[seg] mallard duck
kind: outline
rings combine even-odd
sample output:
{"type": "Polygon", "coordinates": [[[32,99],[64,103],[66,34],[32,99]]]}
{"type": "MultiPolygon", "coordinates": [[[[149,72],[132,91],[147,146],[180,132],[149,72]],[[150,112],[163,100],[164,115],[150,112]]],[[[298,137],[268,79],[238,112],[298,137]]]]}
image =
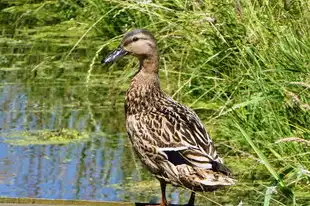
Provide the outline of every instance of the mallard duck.
{"type": "Polygon", "coordinates": [[[163,92],[160,86],[159,74],[159,58],[156,41],[154,37],[149,31],[142,29],[137,29],[125,34],[120,46],[105,58],[104,63],[113,62],[121,57],[129,54],[138,58],[140,64],[139,69],[133,78],[126,94],[125,101],[126,128],[134,150],[143,164],[160,182],[162,196],[160,206],[167,206],[167,201],[165,191],[167,183],[177,186],[181,186],[190,189],[192,192],[188,204],[194,206],[195,192],[200,192],[213,191],[223,186],[233,185],[235,181],[231,177],[231,172],[225,165],[215,150],[213,142],[205,129],[202,122],[193,110],[177,102],[163,92]]]}

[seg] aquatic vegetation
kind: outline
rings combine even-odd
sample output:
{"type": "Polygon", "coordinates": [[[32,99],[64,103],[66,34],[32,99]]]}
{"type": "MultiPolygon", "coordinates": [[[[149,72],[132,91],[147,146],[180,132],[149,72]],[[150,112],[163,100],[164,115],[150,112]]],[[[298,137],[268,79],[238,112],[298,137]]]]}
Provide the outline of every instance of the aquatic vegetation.
{"type": "Polygon", "coordinates": [[[51,130],[27,131],[19,132],[19,131],[7,133],[8,134],[1,134],[6,138],[4,141],[9,144],[22,146],[33,145],[43,145],[60,144],[64,144],[75,143],[88,140],[89,136],[88,134],[84,132],[80,132],[76,130],[70,129],[61,129],[57,130],[51,130]]]}

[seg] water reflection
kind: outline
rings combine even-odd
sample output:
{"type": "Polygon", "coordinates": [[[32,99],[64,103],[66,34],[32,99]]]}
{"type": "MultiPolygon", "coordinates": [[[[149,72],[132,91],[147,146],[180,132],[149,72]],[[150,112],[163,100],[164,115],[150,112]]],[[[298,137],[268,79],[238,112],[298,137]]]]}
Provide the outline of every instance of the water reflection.
{"type": "Polygon", "coordinates": [[[72,144],[61,146],[57,145],[23,146],[13,146],[1,143],[1,182],[0,187],[1,195],[13,197],[32,197],[53,198],[76,199],[93,199],[118,200],[117,190],[109,185],[118,184],[122,183],[123,173],[121,168],[124,143],[124,139],[120,137],[115,148],[104,147],[106,143],[104,138],[96,138],[84,144],[72,144]]]}
{"type": "MultiPolygon", "coordinates": [[[[118,191],[114,188],[106,185],[120,184],[123,180],[123,172],[121,167],[123,164],[123,157],[132,158],[129,151],[124,157],[124,149],[128,143],[127,138],[121,133],[112,135],[102,133],[101,125],[104,120],[107,125],[111,116],[103,118],[94,125],[94,130],[89,128],[90,116],[87,109],[78,109],[66,108],[60,104],[63,102],[56,98],[41,98],[36,101],[27,95],[29,88],[18,85],[7,85],[3,83],[0,100],[1,110],[0,127],[3,133],[18,130],[27,130],[50,129],[65,127],[80,130],[88,130],[92,134],[89,141],[79,143],[64,145],[35,145],[17,146],[6,144],[3,136],[0,145],[0,184],[0,191],[2,196],[17,197],[35,197],[54,198],[77,199],[92,199],[119,200],[118,191]]],[[[118,108],[114,112],[116,120],[119,113],[118,108]]]]}

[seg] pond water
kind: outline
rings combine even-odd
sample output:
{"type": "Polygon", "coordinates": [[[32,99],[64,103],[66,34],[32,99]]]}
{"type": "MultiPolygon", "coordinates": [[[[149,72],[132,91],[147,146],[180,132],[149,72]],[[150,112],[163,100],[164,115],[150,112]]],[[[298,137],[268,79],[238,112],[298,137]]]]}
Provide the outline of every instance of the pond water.
{"type": "MultiPolygon", "coordinates": [[[[84,106],[66,106],[65,102],[72,104],[78,103],[74,100],[69,100],[76,87],[68,88],[62,93],[55,90],[64,90],[65,88],[60,86],[56,88],[52,81],[44,85],[45,91],[42,90],[42,84],[35,84],[31,85],[15,82],[10,82],[3,78],[1,84],[0,106],[1,104],[0,125],[2,136],[0,146],[0,192],[1,196],[18,197],[31,197],[77,199],[95,199],[116,200],[120,199],[118,190],[112,185],[123,183],[123,176],[122,167],[126,167],[123,162],[131,161],[128,152],[123,150],[128,142],[122,132],[113,134],[105,133],[100,124],[110,124],[112,116],[106,116],[110,112],[107,108],[96,110],[106,114],[92,125],[89,112],[84,106]],[[23,138],[23,131],[56,130],[54,129],[68,128],[80,131],[87,131],[90,135],[87,141],[64,144],[38,144],[34,141],[20,145],[18,140],[23,138]],[[36,87],[41,87],[39,95],[36,87]],[[12,143],[7,140],[18,139],[12,143]],[[54,88],[55,93],[51,92],[54,88]],[[105,187],[102,185],[110,185],[105,187]]],[[[117,117],[119,107],[113,110],[117,117]]],[[[6,77],[13,74],[2,74],[6,77]]]]}

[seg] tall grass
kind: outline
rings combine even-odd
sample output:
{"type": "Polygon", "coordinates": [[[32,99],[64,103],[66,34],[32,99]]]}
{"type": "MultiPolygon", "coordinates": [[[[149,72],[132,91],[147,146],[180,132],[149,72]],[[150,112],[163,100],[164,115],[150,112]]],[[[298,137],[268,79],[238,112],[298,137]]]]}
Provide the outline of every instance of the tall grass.
{"type": "MultiPolygon", "coordinates": [[[[98,51],[104,55],[117,46],[123,33],[133,28],[146,28],[153,32],[158,40],[161,57],[161,77],[163,89],[176,99],[194,108],[209,128],[214,140],[239,181],[239,188],[231,193],[237,197],[242,190],[254,190],[256,196],[246,204],[282,205],[291,204],[302,205],[310,202],[310,149],[309,145],[292,141],[278,141],[284,138],[293,137],[310,141],[310,2],[305,0],[283,1],[270,1],[266,0],[252,1],[229,0],[225,1],[181,1],[177,0],[161,1],[151,1],[141,0],[125,1],[113,0],[109,1],[97,0],[74,1],[70,0],[55,5],[48,1],[32,9],[33,14],[28,20],[34,21],[41,30],[46,26],[47,17],[42,17],[41,21],[35,21],[40,10],[47,10],[52,13],[57,9],[62,12],[55,17],[54,25],[73,25],[79,34],[72,49],[67,49],[66,58],[70,59],[75,50],[87,39],[95,39],[94,44],[97,50],[93,52],[93,58],[90,62],[91,71],[87,81],[91,81],[91,75],[93,67],[99,68],[95,70],[100,73],[98,51]],[[249,165],[249,159],[255,163],[249,165]]],[[[113,81],[124,85],[119,92],[127,87],[128,75],[136,64],[130,57],[110,67],[110,73],[119,73],[119,68],[123,70],[121,76],[113,78],[113,81]]],[[[19,23],[30,27],[25,18],[20,18],[19,23]]]]}

